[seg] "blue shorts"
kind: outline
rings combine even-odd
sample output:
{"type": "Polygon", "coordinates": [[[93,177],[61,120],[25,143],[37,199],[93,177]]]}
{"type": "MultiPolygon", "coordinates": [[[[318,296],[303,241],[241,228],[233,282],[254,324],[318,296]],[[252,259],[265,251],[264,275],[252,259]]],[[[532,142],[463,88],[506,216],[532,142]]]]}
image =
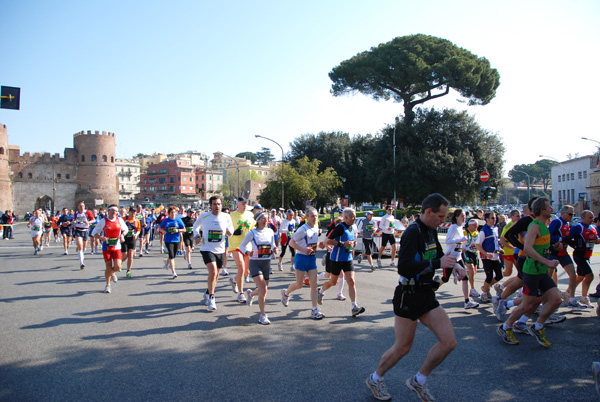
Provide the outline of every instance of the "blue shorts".
{"type": "Polygon", "coordinates": [[[301,271],[307,272],[314,269],[317,269],[316,256],[314,255],[309,256],[304,254],[296,253],[294,258],[295,268],[301,271]]]}
{"type": "Polygon", "coordinates": [[[549,260],[558,260],[561,266],[564,267],[568,265],[573,265],[573,260],[572,260],[570,255],[559,256],[557,255],[551,254],[546,258],[549,260]]]}

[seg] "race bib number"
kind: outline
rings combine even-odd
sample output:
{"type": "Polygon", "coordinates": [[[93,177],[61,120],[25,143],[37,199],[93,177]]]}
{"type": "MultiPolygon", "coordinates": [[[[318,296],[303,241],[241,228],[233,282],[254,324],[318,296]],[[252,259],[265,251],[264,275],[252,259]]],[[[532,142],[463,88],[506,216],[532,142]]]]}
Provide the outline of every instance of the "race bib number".
{"type": "Polygon", "coordinates": [[[433,243],[426,244],[425,249],[424,256],[424,260],[432,260],[436,258],[437,254],[437,247],[435,242],[431,242],[433,243]]]}
{"type": "Polygon", "coordinates": [[[223,238],[223,232],[221,231],[213,230],[209,230],[208,233],[208,242],[221,242],[223,238]]]}
{"type": "Polygon", "coordinates": [[[111,237],[107,239],[107,245],[111,247],[114,247],[118,242],[118,237],[111,237]]]}
{"type": "Polygon", "coordinates": [[[366,225],[365,228],[366,231],[373,231],[373,225],[369,224],[370,225],[366,225]]]}
{"type": "Polygon", "coordinates": [[[176,233],[177,229],[176,227],[168,227],[168,232],[169,234],[173,234],[176,233]]]}
{"type": "Polygon", "coordinates": [[[186,230],[185,228],[186,233],[192,233],[193,231],[193,227],[186,227],[186,230]]]}
{"type": "Polygon", "coordinates": [[[33,226],[32,230],[35,231],[39,231],[41,228],[38,226],[33,226]]]}
{"type": "Polygon", "coordinates": [[[269,244],[265,245],[257,245],[258,257],[261,258],[266,258],[270,257],[271,253],[271,245],[269,244]]]}
{"type": "Polygon", "coordinates": [[[586,248],[589,250],[593,250],[594,246],[596,242],[596,240],[594,239],[590,239],[587,241],[586,248]]]}
{"type": "Polygon", "coordinates": [[[127,232],[126,236],[128,237],[132,237],[134,234],[133,230],[131,230],[127,232]]]}
{"type": "Polygon", "coordinates": [[[315,243],[310,243],[309,245],[308,243],[308,247],[312,250],[312,253],[316,253],[317,249],[317,244],[315,243]]]}

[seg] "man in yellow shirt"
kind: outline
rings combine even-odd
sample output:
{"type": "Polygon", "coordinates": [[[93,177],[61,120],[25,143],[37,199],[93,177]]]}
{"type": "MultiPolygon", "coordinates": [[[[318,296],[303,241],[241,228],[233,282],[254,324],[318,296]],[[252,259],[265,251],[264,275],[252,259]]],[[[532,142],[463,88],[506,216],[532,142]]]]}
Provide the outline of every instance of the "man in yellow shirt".
{"type": "MultiPolygon", "coordinates": [[[[244,277],[248,275],[249,271],[249,257],[243,252],[239,248],[244,238],[248,232],[254,228],[255,222],[252,213],[247,208],[247,201],[243,196],[236,199],[237,210],[231,213],[231,218],[234,229],[233,237],[232,235],[229,240],[229,248],[237,267],[237,273],[234,278],[230,277],[230,280],[234,293],[238,294],[237,300],[241,303],[246,303],[246,298],[243,289],[244,277]]],[[[252,249],[249,244],[247,247],[248,251],[252,249]]]]}

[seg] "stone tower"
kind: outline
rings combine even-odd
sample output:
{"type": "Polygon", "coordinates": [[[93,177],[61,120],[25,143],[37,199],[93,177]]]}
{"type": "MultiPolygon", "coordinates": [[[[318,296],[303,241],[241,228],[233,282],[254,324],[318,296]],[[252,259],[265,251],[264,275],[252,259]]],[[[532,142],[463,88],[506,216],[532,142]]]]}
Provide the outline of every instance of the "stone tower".
{"type": "Polygon", "coordinates": [[[95,204],[95,200],[102,200],[105,205],[118,204],[119,198],[116,175],[115,156],[116,146],[114,133],[100,132],[83,131],[74,134],[74,147],[78,154],[78,170],[77,179],[78,187],[75,197],[75,202],[84,201],[87,208],[93,208],[95,204]]]}
{"type": "Polygon", "coordinates": [[[13,194],[12,181],[10,176],[9,161],[8,139],[7,128],[5,124],[0,124],[0,210],[4,211],[8,209],[13,209],[13,194]]]}

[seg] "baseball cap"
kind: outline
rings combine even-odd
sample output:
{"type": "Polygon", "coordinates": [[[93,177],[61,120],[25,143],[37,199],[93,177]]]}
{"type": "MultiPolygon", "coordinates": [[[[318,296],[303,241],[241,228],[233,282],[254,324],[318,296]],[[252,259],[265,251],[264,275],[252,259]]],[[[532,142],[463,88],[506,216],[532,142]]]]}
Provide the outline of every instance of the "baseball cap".
{"type": "Polygon", "coordinates": [[[255,204],[257,205],[254,205],[252,209],[254,210],[257,209],[263,209],[261,205],[259,204],[255,204]]]}
{"type": "Polygon", "coordinates": [[[238,197],[237,199],[236,197],[236,202],[239,203],[246,203],[248,202],[246,198],[242,197],[238,197]]]}
{"type": "Polygon", "coordinates": [[[369,214],[373,215],[373,212],[371,211],[367,211],[366,210],[365,215],[369,214]]]}

